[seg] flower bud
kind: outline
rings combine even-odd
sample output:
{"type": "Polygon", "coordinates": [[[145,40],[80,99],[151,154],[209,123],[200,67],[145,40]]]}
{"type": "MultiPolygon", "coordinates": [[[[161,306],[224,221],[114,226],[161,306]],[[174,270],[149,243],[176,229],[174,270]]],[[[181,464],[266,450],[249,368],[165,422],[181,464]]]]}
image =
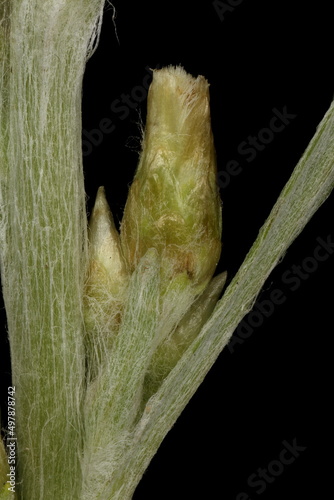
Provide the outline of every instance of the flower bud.
{"type": "Polygon", "coordinates": [[[106,199],[104,188],[100,187],[97,194],[89,225],[89,261],[87,278],[85,287],[84,304],[84,312],[87,335],[87,348],[91,374],[92,376],[96,375],[97,369],[106,354],[110,351],[113,340],[118,330],[122,314],[125,298],[125,294],[129,278],[126,264],[122,253],[119,234],[115,226],[112,214],[106,199]]]}
{"type": "Polygon", "coordinates": [[[158,346],[154,353],[146,375],[143,394],[143,404],[145,404],[151,395],[154,394],[173,367],[175,366],[186,350],[196,338],[204,325],[212,313],[219,297],[226,283],[227,273],[225,272],[214,277],[210,282],[206,288],[192,304],[187,311],[178,324],[174,332],[158,346]]]}
{"type": "Polygon", "coordinates": [[[121,238],[122,248],[129,267],[133,270],[137,265],[140,259],[150,247],[156,248],[161,256],[162,292],[175,283],[177,287],[190,286],[199,293],[206,287],[214,272],[221,252],[221,207],[216,180],[216,159],[210,121],[209,96],[209,84],[203,76],[193,78],[180,67],[169,67],[154,71],[148,95],[147,121],[138,168],[128,196],[121,228],[121,238]]]}

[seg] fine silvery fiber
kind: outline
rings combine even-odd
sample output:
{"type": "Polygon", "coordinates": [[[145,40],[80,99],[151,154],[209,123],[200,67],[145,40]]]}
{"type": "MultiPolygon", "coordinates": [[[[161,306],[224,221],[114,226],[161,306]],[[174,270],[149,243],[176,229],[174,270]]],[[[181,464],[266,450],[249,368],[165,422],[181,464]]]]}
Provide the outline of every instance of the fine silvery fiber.
{"type": "MultiPolygon", "coordinates": [[[[81,148],[81,98],[83,69],[97,42],[102,15],[103,0],[1,0],[0,5],[0,127],[1,270],[10,341],[13,383],[16,387],[17,473],[17,497],[24,500],[73,499],[129,500],[151,458],[241,320],[250,309],[267,276],[334,186],[334,127],[333,106],[329,109],[235,277],[215,306],[224,284],[225,275],[212,278],[220,252],[220,204],[214,182],[214,156],[210,126],[207,83],[203,77],[192,78],[181,69],[168,68],[155,73],[149,99],[149,115],[139,167],[130,193],[119,237],[101,188],[87,232],[81,148]],[[166,123],[153,118],[155,109],[161,111],[166,123]],[[201,127],[188,121],[196,118],[197,111],[203,121],[201,127]],[[167,93],[158,93],[159,81],[163,80],[167,93]],[[178,116],[173,105],[184,107],[178,116]],[[156,205],[156,198],[164,200],[163,206],[156,205]],[[185,177],[177,174],[184,168],[185,177]]],[[[8,464],[2,447],[0,473],[4,477],[8,464]]],[[[13,495],[3,486],[2,499],[13,495]]]]}

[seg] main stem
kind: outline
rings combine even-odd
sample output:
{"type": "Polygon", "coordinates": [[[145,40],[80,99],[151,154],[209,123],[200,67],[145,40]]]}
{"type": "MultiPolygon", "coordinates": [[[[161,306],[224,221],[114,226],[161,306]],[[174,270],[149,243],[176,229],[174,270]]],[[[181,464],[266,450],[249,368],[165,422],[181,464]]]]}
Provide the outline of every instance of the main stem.
{"type": "Polygon", "coordinates": [[[16,420],[18,467],[17,477],[19,498],[26,500],[79,499],[81,482],[80,457],[82,446],[82,406],[85,379],[82,322],[82,290],[86,252],[86,224],[81,145],[81,103],[82,81],[87,55],[92,50],[103,8],[103,0],[16,0],[2,3],[0,12],[7,14],[1,33],[0,50],[3,57],[0,79],[2,99],[0,105],[2,135],[1,144],[1,257],[3,288],[10,340],[13,384],[16,388],[16,420]]]}

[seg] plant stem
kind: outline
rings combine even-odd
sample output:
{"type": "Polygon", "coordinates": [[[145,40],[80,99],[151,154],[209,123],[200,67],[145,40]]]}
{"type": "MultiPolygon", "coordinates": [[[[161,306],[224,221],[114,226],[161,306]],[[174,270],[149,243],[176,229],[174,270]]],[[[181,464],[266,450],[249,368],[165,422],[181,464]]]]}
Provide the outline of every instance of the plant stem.
{"type": "Polygon", "coordinates": [[[334,185],[334,102],[325,115],[307,149],[297,165],[239,270],[216,307],[211,317],[157,392],[149,401],[133,435],[130,450],[123,458],[122,465],[114,475],[112,485],[103,497],[107,500],[130,500],[137,484],[163,439],[195,392],[243,317],[249,312],[267,277],[283,256],[289,246],[302,230],[308,221],[329,195],[334,185]]]}
{"type": "Polygon", "coordinates": [[[1,93],[10,110],[1,116],[1,129],[6,128],[9,134],[1,139],[1,256],[3,288],[10,340],[13,384],[16,388],[16,425],[19,461],[18,487],[19,499],[79,499],[81,482],[80,457],[82,446],[82,407],[85,379],[82,315],[82,291],[86,254],[86,220],[81,145],[81,103],[82,81],[86,60],[94,45],[104,2],[100,0],[15,0],[11,4],[11,16],[4,21],[9,28],[1,42],[8,57],[3,68],[1,93]]]}

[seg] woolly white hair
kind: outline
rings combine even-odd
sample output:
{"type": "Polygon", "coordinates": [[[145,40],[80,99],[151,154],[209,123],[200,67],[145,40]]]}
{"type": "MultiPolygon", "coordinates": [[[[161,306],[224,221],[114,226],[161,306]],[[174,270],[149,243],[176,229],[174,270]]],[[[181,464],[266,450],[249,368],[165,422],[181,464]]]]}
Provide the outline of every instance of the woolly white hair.
{"type": "Polygon", "coordinates": [[[82,403],[85,386],[85,359],[83,341],[82,292],[87,253],[87,227],[81,151],[81,111],[82,81],[86,61],[96,46],[100,32],[104,0],[4,0],[0,7],[0,115],[1,131],[0,136],[1,270],[10,341],[13,383],[16,387],[16,426],[18,449],[18,497],[27,500],[78,499],[81,486],[81,459],[83,435],[82,403]]]}

